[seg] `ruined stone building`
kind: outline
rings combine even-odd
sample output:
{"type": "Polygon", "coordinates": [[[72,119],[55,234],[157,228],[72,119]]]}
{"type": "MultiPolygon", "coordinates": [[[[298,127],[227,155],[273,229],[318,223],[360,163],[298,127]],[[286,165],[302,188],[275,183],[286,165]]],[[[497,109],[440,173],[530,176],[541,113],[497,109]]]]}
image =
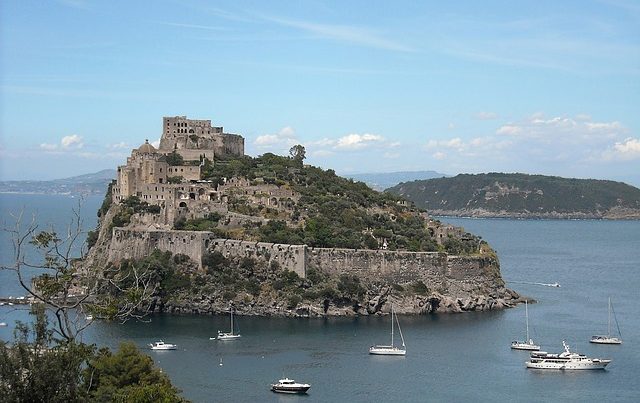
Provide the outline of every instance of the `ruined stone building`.
{"type": "Polygon", "coordinates": [[[238,178],[229,178],[224,184],[219,186],[202,179],[202,169],[205,159],[213,163],[216,156],[244,156],[244,139],[241,135],[224,133],[223,128],[211,126],[211,120],[192,120],[182,116],[163,118],[163,127],[160,143],[157,149],[147,141],[132,152],[125,165],[118,166],[116,183],[112,189],[112,202],[120,202],[131,196],[136,196],[142,201],[161,207],[161,214],[152,218],[153,223],[165,227],[171,227],[178,218],[194,218],[203,217],[212,212],[228,213],[227,203],[230,196],[242,196],[251,204],[267,206],[278,209],[291,208],[298,197],[292,191],[258,181],[254,183],[238,178]],[[184,161],[179,165],[175,165],[174,153],[180,155],[184,161]]]}

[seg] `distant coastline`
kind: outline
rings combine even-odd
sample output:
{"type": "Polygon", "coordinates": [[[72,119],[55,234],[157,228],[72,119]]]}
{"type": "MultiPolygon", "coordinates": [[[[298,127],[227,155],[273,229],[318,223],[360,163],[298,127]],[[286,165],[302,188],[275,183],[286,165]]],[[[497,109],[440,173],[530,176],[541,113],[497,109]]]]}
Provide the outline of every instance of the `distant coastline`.
{"type": "Polygon", "coordinates": [[[385,191],[413,201],[417,207],[425,209],[431,216],[443,216],[481,218],[547,219],[567,220],[574,219],[640,220],[640,189],[621,182],[601,180],[552,177],[539,175],[490,173],[488,174],[463,174],[450,178],[440,178],[402,183],[385,191]]]}

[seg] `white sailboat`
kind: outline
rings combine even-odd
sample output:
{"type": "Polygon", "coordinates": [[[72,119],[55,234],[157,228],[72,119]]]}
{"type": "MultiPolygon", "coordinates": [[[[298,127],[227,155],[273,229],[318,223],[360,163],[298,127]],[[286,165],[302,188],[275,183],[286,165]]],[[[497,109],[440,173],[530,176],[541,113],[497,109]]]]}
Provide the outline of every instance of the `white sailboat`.
{"type": "Polygon", "coordinates": [[[405,343],[400,326],[397,316],[392,305],[391,314],[391,345],[377,345],[371,346],[369,350],[369,354],[378,355],[399,355],[403,356],[406,355],[406,348],[405,343]],[[399,331],[402,342],[402,348],[394,346],[394,316],[399,331]]]}
{"type": "MultiPolygon", "coordinates": [[[[608,303],[608,331],[607,335],[594,335],[590,340],[591,343],[602,344],[622,344],[621,337],[611,337],[611,314],[613,310],[611,302],[611,298],[609,296],[608,303]]],[[[622,336],[621,335],[617,320],[615,316],[615,312],[613,312],[616,323],[618,330],[618,335],[622,336]]]]}
{"type": "Polygon", "coordinates": [[[511,349],[524,350],[536,351],[540,350],[540,346],[535,344],[529,335],[528,311],[528,304],[526,299],[525,301],[525,305],[526,327],[526,341],[513,341],[511,344],[511,349]]]}
{"type": "Polygon", "coordinates": [[[235,340],[241,338],[240,334],[234,332],[233,306],[230,309],[230,332],[223,332],[219,330],[217,339],[220,340],[235,340]]]}

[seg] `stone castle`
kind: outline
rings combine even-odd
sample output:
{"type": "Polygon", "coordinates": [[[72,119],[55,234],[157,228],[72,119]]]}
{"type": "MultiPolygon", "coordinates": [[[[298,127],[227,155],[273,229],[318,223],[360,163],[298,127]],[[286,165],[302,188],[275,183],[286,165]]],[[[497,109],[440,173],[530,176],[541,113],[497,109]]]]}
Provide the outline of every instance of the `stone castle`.
{"type": "MultiPolygon", "coordinates": [[[[451,303],[445,310],[452,311],[483,309],[495,309],[492,302],[486,302],[489,295],[498,300],[510,299],[500,275],[498,262],[490,255],[463,257],[434,252],[387,251],[384,246],[376,250],[362,250],[331,248],[315,248],[304,245],[290,245],[228,239],[221,239],[218,233],[199,231],[182,231],[174,229],[177,220],[201,218],[217,211],[225,218],[218,223],[218,228],[229,232],[247,225],[258,225],[270,221],[264,217],[241,214],[230,210],[232,200],[240,200],[254,208],[263,208],[276,213],[291,213],[302,196],[287,186],[278,186],[263,179],[229,178],[214,183],[203,179],[203,171],[207,164],[216,163],[216,156],[244,156],[244,139],[241,135],[223,133],[223,127],[213,127],[210,120],[191,120],[183,116],[163,118],[163,128],[160,143],[157,149],[147,141],[132,152],[125,165],[118,167],[117,179],[112,188],[112,200],[116,205],[131,196],[137,196],[141,201],[159,207],[159,213],[140,213],[135,215],[129,225],[123,228],[103,226],[100,236],[106,243],[93,249],[90,255],[108,262],[117,262],[123,259],[138,259],[147,256],[155,249],[188,256],[201,270],[203,255],[216,251],[227,257],[245,257],[260,260],[297,273],[300,277],[305,278],[309,268],[317,268],[330,275],[351,274],[367,282],[385,282],[389,284],[405,284],[422,280],[430,289],[452,296],[451,303]]],[[[427,220],[427,225],[436,240],[440,244],[450,236],[462,237],[464,230],[431,220],[427,220]]],[[[405,312],[424,312],[421,304],[405,312]]],[[[114,211],[108,212],[105,221],[113,218],[114,211]]]]}
{"type": "MultiPolygon", "coordinates": [[[[161,212],[158,216],[148,217],[142,224],[169,229],[180,218],[199,218],[213,212],[228,214],[227,203],[230,195],[241,196],[249,200],[252,204],[267,206],[277,209],[291,208],[297,197],[292,191],[270,184],[263,183],[259,180],[252,183],[244,179],[230,178],[220,185],[201,179],[205,160],[213,164],[216,157],[237,156],[244,156],[244,138],[236,134],[224,133],[223,128],[212,126],[210,120],[189,120],[185,116],[163,117],[163,128],[160,143],[157,149],[147,141],[132,152],[126,164],[118,167],[116,184],[112,187],[112,201],[116,203],[136,195],[140,200],[161,207],[161,212]],[[182,157],[176,159],[176,154],[182,157]]],[[[242,220],[232,216],[231,220],[240,226],[242,220]]]]}

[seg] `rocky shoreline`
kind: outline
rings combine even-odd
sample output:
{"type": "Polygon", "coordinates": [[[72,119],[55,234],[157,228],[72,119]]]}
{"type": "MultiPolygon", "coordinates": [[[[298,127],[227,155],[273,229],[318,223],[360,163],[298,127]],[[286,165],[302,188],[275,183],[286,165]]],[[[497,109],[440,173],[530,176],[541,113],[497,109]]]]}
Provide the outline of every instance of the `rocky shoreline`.
{"type": "Polygon", "coordinates": [[[408,296],[398,296],[393,294],[390,287],[387,291],[362,301],[352,300],[345,300],[338,303],[326,300],[301,304],[291,309],[287,308],[287,304],[284,300],[260,298],[251,300],[246,295],[229,302],[215,296],[205,295],[194,296],[180,295],[174,296],[168,301],[155,300],[151,306],[152,313],[212,315],[219,315],[226,314],[229,310],[229,306],[233,305],[235,314],[243,316],[286,317],[348,317],[389,314],[392,304],[397,314],[405,315],[445,314],[499,310],[515,307],[517,304],[532,300],[520,295],[515,291],[503,288],[488,295],[481,295],[465,298],[455,298],[437,293],[432,293],[427,296],[416,295],[408,296]]]}
{"type": "Polygon", "coordinates": [[[526,211],[494,211],[483,209],[445,210],[439,209],[432,209],[428,212],[435,217],[483,218],[529,219],[540,220],[640,220],[640,210],[621,208],[616,208],[606,211],[584,212],[554,212],[537,213],[526,211]]]}

